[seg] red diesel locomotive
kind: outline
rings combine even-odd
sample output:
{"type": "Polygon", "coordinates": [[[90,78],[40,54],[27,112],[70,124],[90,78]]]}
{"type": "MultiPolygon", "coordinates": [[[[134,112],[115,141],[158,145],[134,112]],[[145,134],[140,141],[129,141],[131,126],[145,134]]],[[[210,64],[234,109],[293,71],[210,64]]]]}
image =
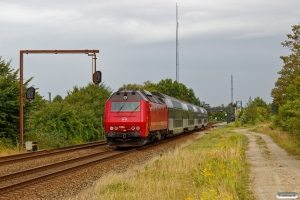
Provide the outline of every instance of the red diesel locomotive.
{"type": "Polygon", "coordinates": [[[113,93],[106,103],[105,110],[104,124],[107,141],[110,146],[141,146],[147,143],[151,143],[156,140],[161,140],[173,134],[178,134],[190,130],[201,128],[205,128],[207,125],[207,112],[202,108],[176,99],[160,93],[155,92],[151,93],[145,90],[124,90],[113,93]]]}

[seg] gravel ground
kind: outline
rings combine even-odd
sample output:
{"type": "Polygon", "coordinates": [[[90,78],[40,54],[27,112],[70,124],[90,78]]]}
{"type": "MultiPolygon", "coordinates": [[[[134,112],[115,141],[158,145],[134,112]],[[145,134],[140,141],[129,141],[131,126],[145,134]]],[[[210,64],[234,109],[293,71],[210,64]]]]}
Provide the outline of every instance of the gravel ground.
{"type": "MultiPolygon", "coordinates": [[[[100,164],[60,177],[55,180],[50,180],[46,182],[30,186],[24,190],[15,192],[15,199],[90,199],[95,199],[100,188],[105,186],[101,183],[101,179],[112,174],[120,174],[124,175],[128,174],[128,178],[134,174],[140,173],[146,165],[150,165],[155,159],[169,154],[177,149],[179,149],[189,145],[203,137],[205,132],[197,132],[177,140],[160,145],[153,149],[149,150],[137,151],[129,155],[125,155],[123,158],[116,161],[109,161],[104,164],[100,164]]],[[[51,162],[53,161],[47,159],[47,163],[51,162]]],[[[5,199],[5,197],[0,197],[0,199],[5,199]]],[[[56,160],[57,158],[51,158],[56,160]]],[[[0,169],[2,171],[2,166],[0,169]]]]}
{"type": "Polygon", "coordinates": [[[35,159],[19,163],[14,164],[10,164],[2,166],[0,166],[0,176],[1,176],[21,171],[41,166],[46,165],[47,165],[71,159],[84,156],[85,155],[89,155],[93,153],[102,152],[108,149],[112,149],[109,147],[105,147],[101,146],[103,147],[97,147],[79,150],[74,152],[65,153],[58,155],[49,156],[49,157],[35,159]]]}

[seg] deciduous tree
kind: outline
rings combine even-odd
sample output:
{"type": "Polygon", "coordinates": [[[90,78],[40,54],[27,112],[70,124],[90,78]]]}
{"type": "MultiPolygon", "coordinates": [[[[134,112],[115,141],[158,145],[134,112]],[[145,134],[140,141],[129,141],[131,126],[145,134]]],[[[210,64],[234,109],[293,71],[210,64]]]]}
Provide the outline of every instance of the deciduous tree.
{"type": "Polygon", "coordinates": [[[172,79],[164,79],[166,80],[162,80],[156,85],[156,89],[157,91],[162,93],[173,97],[179,99],[196,105],[200,105],[200,101],[198,97],[196,97],[194,92],[192,88],[187,88],[183,83],[179,83],[176,81],[173,82],[172,79]]]}
{"type": "MultiPolygon", "coordinates": [[[[20,87],[18,75],[19,70],[13,70],[10,65],[10,62],[5,62],[0,55],[0,138],[4,138],[9,139],[15,141],[19,136],[19,107],[20,103],[19,99],[20,87]]],[[[23,101],[24,109],[23,111],[24,115],[24,127],[26,127],[26,121],[31,115],[33,111],[39,109],[44,103],[40,95],[37,93],[33,102],[23,101]]],[[[23,85],[24,85],[23,91],[25,92],[29,83],[33,78],[29,78],[23,85]]]]}
{"type": "Polygon", "coordinates": [[[5,62],[0,56],[0,138],[8,138],[15,139],[19,131],[19,83],[17,75],[18,71],[14,71],[10,66],[10,62],[5,62]]]}
{"type": "Polygon", "coordinates": [[[72,91],[69,91],[65,99],[61,101],[55,101],[52,103],[45,106],[35,113],[29,121],[30,136],[34,134],[38,135],[45,134],[49,136],[54,135],[69,144],[73,144],[101,139],[104,139],[103,134],[103,118],[105,103],[111,94],[111,90],[103,84],[98,85],[90,84],[85,87],[80,87],[75,86],[72,91]]]}
{"type": "Polygon", "coordinates": [[[53,98],[52,103],[59,102],[63,101],[63,99],[61,95],[57,95],[53,98]]]}
{"type": "Polygon", "coordinates": [[[160,83],[155,84],[150,81],[145,81],[142,85],[136,84],[124,84],[123,86],[119,88],[119,90],[124,89],[136,89],[147,90],[151,92],[156,92],[156,91],[170,96],[179,99],[196,105],[200,105],[200,101],[198,97],[196,97],[194,92],[192,88],[187,88],[183,83],[179,83],[176,81],[173,82],[172,79],[164,79],[159,82],[160,83]]]}
{"type": "Polygon", "coordinates": [[[289,87],[291,89],[290,85],[295,85],[295,81],[300,81],[296,79],[300,76],[300,25],[293,25],[292,28],[293,34],[287,34],[288,40],[282,43],[283,47],[284,47],[288,48],[291,52],[291,54],[286,56],[281,56],[280,58],[282,59],[283,63],[283,68],[277,73],[281,75],[275,83],[275,88],[271,90],[271,95],[273,98],[273,103],[278,106],[280,106],[286,103],[287,101],[291,96],[288,96],[287,93],[292,91],[287,91],[289,87]]]}

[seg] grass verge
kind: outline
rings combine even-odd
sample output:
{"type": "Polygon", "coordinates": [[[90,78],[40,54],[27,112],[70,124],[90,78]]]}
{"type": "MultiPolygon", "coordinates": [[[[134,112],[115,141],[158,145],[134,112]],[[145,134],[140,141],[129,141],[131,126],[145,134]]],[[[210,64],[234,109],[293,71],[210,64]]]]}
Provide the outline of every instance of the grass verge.
{"type": "Polygon", "coordinates": [[[256,142],[260,149],[261,149],[262,153],[263,156],[267,159],[269,159],[271,154],[269,150],[268,151],[267,143],[263,140],[261,136],[254,135],[256,138],[256,142]]]}
{"type": "Polygon", "coordinates": [[[281,131],[273,127],[271,123],[263,125],[261,125],[257,126],[250,131],[252,131],[265,134],[270,136],[279,146],[286,150],[289,154],[294,156],[298,159],[300,160],[300,138],[292,135],[286,132],[281,131]]]}
{"type": "Polygon", "coordinates": [[[3,156],[7,156],[15,154],[27,152],[25,150],[21,150],[17,147],[14,145],[12,141],[8,139],[2,139],[4,138],[0,139],[0,157],[3,156]]]}
{"type": "Polygon", "coordinates": [[[133,178],[128,180],[120,178],[102,188],[99,192],[98,199],[141,199],[145,200],[162,199],[208,200],[221,199],[254,199],[252,193],[248,190],[249,176],[250,169],[245,157],[245,151],[247,144],[247,140],[245,136],[241,134],[231,132],[226,128],[215,129],[215,130],[193,145],[185,148],[172,157],[158,159],[149,167],[145,167],[144,171],[140,173],[133,178]]]}

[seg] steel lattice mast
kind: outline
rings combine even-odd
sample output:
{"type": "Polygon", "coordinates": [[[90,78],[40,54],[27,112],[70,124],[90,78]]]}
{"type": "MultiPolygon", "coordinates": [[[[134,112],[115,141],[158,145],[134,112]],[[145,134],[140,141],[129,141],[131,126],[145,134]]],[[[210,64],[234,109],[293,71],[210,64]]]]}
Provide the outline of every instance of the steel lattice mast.
{"type": "Polygon", "coordinates": [[[176,4],[176,80],[179,84],[179,56],[178,41],[178,26],[179,28],[178,23],[178,11],[177,2],[176,4]]]}
{"type": "Polygon", "coordinates": [[[233,106],[233,75],[231,75],[231,102],[233,106]]]}

